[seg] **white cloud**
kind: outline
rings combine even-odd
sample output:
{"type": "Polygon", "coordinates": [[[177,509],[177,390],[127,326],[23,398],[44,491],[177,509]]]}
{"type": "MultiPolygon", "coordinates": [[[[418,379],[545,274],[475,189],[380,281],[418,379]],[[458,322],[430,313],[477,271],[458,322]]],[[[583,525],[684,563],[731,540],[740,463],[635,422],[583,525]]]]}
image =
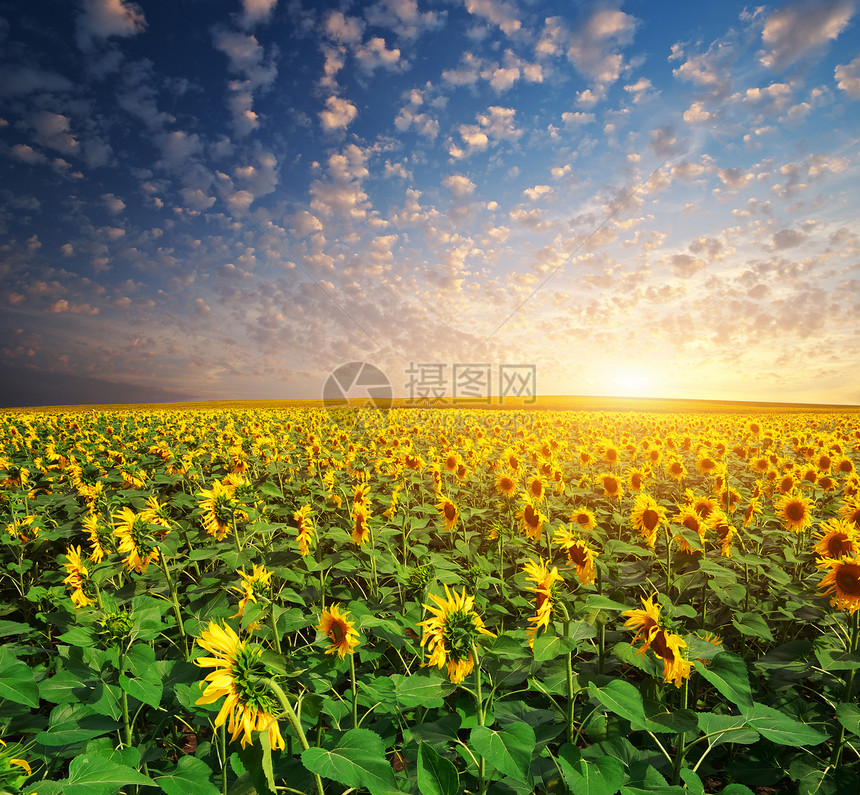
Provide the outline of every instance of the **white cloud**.
{"type": "Polygon", "coordinates": [[[462,175],[450,175],[443,179],[443,183],[451,192],[455,200],[462,201],[466,199],[472,195],[476,187],[474,183],[466,177],[462,175]]]}
{"type": "Polygon", "coordinates": [[[334,41],[341,44],[358,44],[361,40],[364,28],[364,24],[361,20],[354,17],[347,17],[340,11],[331,11],[325,22],[325,33],[334,41]]]}
{"type": "Polygon", "coordinates": [[[513,5],[503,0],[465,0],[465,6],[469,13],[480,17],[497,26],[508,35],[515,33],[521,29],[521,22],[518,17],[517,10],[513,5]]]}
{"type": "Polygon", "coordinates": [[[372,37],[367,44],[356,46],[354,54],[364,72],[373,73],[375,69],[380,67],[392,70],[397,69],[400,63],[401,52],[398,48],[388,49],[384,40],[380,37],[372,37]]]}
{"type": "Polygon", "coordinates": [[[445,11],[438,12],[434,11],[420,12],[416,0],[381,0],[365,9],[365,17],[370,25],[388,28],[404,39],[414,39],[423,32],[438,29],[443,23],[446,15],[445,11]]]}
{"type": "Polygon", "coordinates": [[[635,18],[617,9],[603,8],[593,13],[586,21],[569,34],[567,42],[567,57],[579,72],[593,83],[594,94],[601,97],[608,87],[615,83],[621,75],[624,64],[619,48],[631,42],[636,28],[635,18]]]}
{"type": "Polygon", "coordinates": [[[782,69],[821,49],[830,41],[835,40],[846,27],[854,12],[854,0],[798,0],[777,9],[767,18],[762,33],[762,41],[766,48],[760,53],[761,63],[770,69],[782,69]]]}
{"type": "Polygon", "coordinates": [[[703,103],[695,100],[691,105],[683,114],[683,119],[688,123],[698,123],[710,120],[715,115],[706,110],[703,103]]]}
{"type": "Polygon", "coordinates": [[[452,143],[449,147],[449,153],[453,158],[458,159],[469,156],[476,151],[481,151],[501,140],[517,141],[522,135],[522,130],[515,126],[515,109],[496,106],[490,106],[486,112],[477,115],[477,124],[471,125],[461,125],[458,130],[465,148],[457,144],[452,143]]]}
{"type": "Polygon", "coordinates": [[[278,0],[242,0],[243,12],[241,22],[244,27],[249,27],[266,21],[270,18],[278,0]]]}
{"type": "Polygon", "coordinates": [[[68,91],[73,87],[73,83],[65,77],[61,75],[31,67],[14,65],[0,68],[0,95],[7,96],[20,96],[39,91],[54,92],[63,92],[68,91]]]}
{"type": "Polygon", "coordinates": [[[13,157],[22,162],[30,164],[44,163],[47,159],[45,155],[37,150],[26,144],[15,144],[10,150],[13,157]]]}
{"type": "Polygon", "coordinates": [[[326,99],[326,109],[320,112],[319,115],[323,129],[328,131],[344,129],[349,126],[356,117],[358,113],[356,106],[346,99],[332,95],[326,99]]]}
{"type": "Polygon", "coordinates": [[[838,88],[846,92],[847,95],[853,99],[860,99],[860,55],[849,63],[836,66],[834,73],[838,88]]]}
{"type": "Polygon", "coordinates": [[[478,82],[483,65],[480,59],[471,52],[465,52],[461,59],[461,64],[458,68],[451,70],[443,70],[442,75],[443,80],[451,85],[462,86],[473,85],[478,82]]]}
{"type": "Polygon", "coordinates": [[[30,123],[35,132],[37,142],[65,154],[77,154],[80,150],[80,143],[71,132],[69,117],[64,115],[45,110],[34,112],[30,118],[30,123]]]}
{"type": "Polygon", "coordinates": [[[105,193],[101,197],[109,213],[113,215],[116,215],[122,212],[127,206],[124,201],[116,196],[112,193],[105,193]]]}
{"type": "Polygon", "coordinates": [[[146,23],[142,10],[134,3],[123,0],[83,0],[82,11],[77,20],[76,39],[79,48],[86,51],[91,49],[94,41],[107,39],[113,36],[128,37],[141,32],[146,28],[146,23]]]}

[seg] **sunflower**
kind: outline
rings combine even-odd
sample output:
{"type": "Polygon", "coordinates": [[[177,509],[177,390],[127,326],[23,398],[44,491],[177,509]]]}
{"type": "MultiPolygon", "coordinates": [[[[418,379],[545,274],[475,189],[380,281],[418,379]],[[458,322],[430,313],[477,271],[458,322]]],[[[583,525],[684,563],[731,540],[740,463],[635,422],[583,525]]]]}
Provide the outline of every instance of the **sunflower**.
{"type": "Polygon", "coordinates": [[[846,520],[834,518],[821,524],[818,532],[813,535],[813,539],[817,542],[814,548],[816,554],[821,558],[838,560],[845,556],[856,556],[860,550],[858,542],[856,525],[846,520]]]}
{"type": "Polygon", "coordinates": [[[525,534],[535,542],[540,540],[542,528],[547,519],[540,511],[530,500],[527,494],[523,494],[524,504],[520,511],[517,512],[517,517],[520,521],[521,528],[525,534]]]}
{"type": "Polygon", "coordinates": [[[660,526],[668,526],[668,521],[666,515],[666,509],[659,505],[654,498],[641,492],[636,496],[630,516],[630,521],[632,526],[646,542],[650,549],[655,545],[660,526]]]}
{"type": "Polygon", "coordinates": [[[146,507],[140,514],[143,519],[148,523],[162,528],[164,532],[158,532],[159,537],[163,540],[172,529],[172,525],[167,506],[163,505],[156,497],[151,495],[146,502],[146,507]]]}
{"type": "Polygon", "coordinates": [[[502,472],[497,475],[495,482],[495,488],[498,494],[507,498],[512,498],[516,493],[517,489],[517,485],[512,475],[506,472],[502,472]]]}
{"type": "Polygon", "coordinates": [[[277,703],[264,682],[271,675],[262,661],[262,650],[258,645],[241,640],[227,624],[220,626],[210,621],[208,629],[204,630],[197,644],[215,656],[198,658],[193,662],[200,667],[210,667],[214,669],[203,680],[209,682],[202,695],[195,703],[204,705],[213,703],[223,696],[226,697],[213,723],[217,729],[229,718],[227,727],[233,742],[242,734],[241,742],[242,748],[253,742],[252,731],[267,731],[272,749],[282,750],[286,747],[275,716],[277,703]]]}
{"type": "Polygon", "coordinates": [[[330,654],[337,654],[339,659],[343,659],[346,654],[353,654],[355,649],[359,644],[359,634],[355,629],[355,623],[349,620],[349,610],[340,613],[338,603],[332,605],[327,609],[323,609],[318,627],[318,631],[328,637],[330,644],[325,653],[330,654]]]}
{"type": "Polygon", "coordinates": [[[555,565],[550,571],[546,562],[540,559],[538,563],[527,561],[524,565],[524,571],[528,574],[527,581],[534,582],[535,586],[528,589],[536,594],[534,602],[535,608],[535,614],[528,619],[531,626],[528,631],[527,636],[529,646],[533,648],[535,638],[538,632],[542,629],[546,630],[549,626],[553,608],[552,593],[553,585],[563,580],[555,565]]]}
{"type": "Polygon", "coordinates": [[[785,495],[791,492],[797,484],[794,472],[788,471],[781,476],[775,484],[775,488],[780,494],[785,495]]]}
{"type": "Polygon", "coordinates": [[[759,497],[752,497],[745,512],[744,517],[743,526],[748,527],[753,523],[755,519],[762,511],[759,497]]]}
{"type": "Polygon", "coordinates": [[[570,521],[577,526],[580,530],[588,532],[597,526],[597,520],[593,512],[587,508],[580,508],[573,511],[570,517],[570,521]]]}
{"type": "Polygon", "coordinates": [[[437,606],[423,605],[433,616],[417,625],[424,629],[421,646],[426,646],[431,655],[426,665],[434,665],[439,668],[446,667],[452,683],[459,684],[473,670],[474,664],[472,649],[479,634],[495,637],[493,633],[486,629],[482,620],[474,609],[474,598],[466,595],[465,587],[460,595],[451,592],[445,584],[446,599],[431,593],[430,597],[437,606]]]}
{"type": "Polygon", "coordinates": [[[227,533],[231,528],[237,506],[233,498],[233,489],[217,480],[213,484],[211,489],[201,489],[198,493],[198,508],[201,513],[203,526],[208,535],[215,537],[219,541],[224,539],[227,533]]]}
{"type": "Polygon", "coordinates": [[[687,470],[683,463],[678,458],[673,458],[667,462],[665,469],[669,478],[675,481],[680,481],[685,479],[687,475],[687,470]]]}
{"type": "Polygon", "coordinates": [[[308,555],[310,550],[310,545],[313,540],[314,534],[314,529],[311,517],[312,509],[310,505],[305,505],[293,513],[293,518],[297,523],[297,538],[300,554],[304,556],[308,555]]]}
{"type": "Polygon", "coordinates": [[[535,502],[539,502],[545,497],[545,486],[541,478],[536,476],[530,479],[528,483],[527,490],[529,497],[535,502]]]}
{"type": "MultiPolygon", "coordinates": [[[[699,514],[695,512],[689,504],[685,504],[673,518],[672,521],[696,533],[702,543],[704,540],[706,532],[712,522],[704,520],[699,514]]],[[[681,551],[691,554],[696,551],[681,534],[674,536],[674,541],[680,546],[681,551]]]]}
{"type": "Polygon", "coordinates": [[[63,565],[67,574],[63,581],[70,593],[70,597],[75,609],[88,606],[96,602],[91,596],[94,592],[88,576],[88,570],[81,560],[81,547],[77,547],[68,547],[66,551],[67,562],[63,565]]]}
{"type": "Polygon", "coordinates": [[[839,507],[838,512],[841,517],[847,521],[853,523],[858,530],[860,530],[860,498],[856,497],[849,497],[844,500],[843,504],[839,507]]]}
{"type": "Polygon", "coordinates": [[[443,496],[440,501],[436,506],[440,512],[443,523],[444,521],[443,532],[452,531],[456,524],[460,515],[458,507],[450,500],[443,496]]]}
{"type": "Polygon", "coordinates": [[[783,523],[786,529],[799,533],[812,523],[811,510],[811,499],[793,491],[774,502],[777,508],[776,515],[783,523]]]}
{"type": "Polygon", "coordinates": [[[640,469],[634,469],[629,469],[627,480],[628,487],[633,491],[641,491],[649,474],[647,471],[640,469]]]}
{"type": "Polygon", "coordinates": [[[853,461],[849,458],[842,456],[836,460],[834,467],[835,471],[841,474],[849,475],[854,472],[854,466],[853,461]]]}
{"type": "Polygon", "coordinates": [[[697,458],[695,466],[698,472],[704,475],[712,475],[718,468],[718,462],[705,453],[701,453],[697,458]]]}
{"type": "Polygon", "coordinates": [[[685,493],[689,507],[704,520],[708,520],[712,513],[720,509],[720,505],[715,498],[701,495],[696,495],[691,489],[687,489],[685,493]]]}
{"type": "Polygon", "coordinates": [[[831,605],[847,611],[853,615],[860,607],[860,556],[856,555],[822,561],[819,567],[830,569],[818,585],[824,596],[832,594],[831,605]]]}
{"type": "Polygon", "coordinates": [[[664,682],[671,682],[679,689],[684,681],[690,677],[692,669],[692,662],[685,660],[683,654],[682,649],[686,648],[686,642],[679,636],[661,629],[652,636],[651,650],[664,661],[664,682]]]}
{"type": "Polygon", "coordinates": [[[127,554],[124,564],[128,570],[133,569],[139,573],[145,572],[149,564],[159,559],[159,551],[154,539],[148,529],[148,524],[141,514],[137,514],[128,507],[124,507],[114,517],[116,525],[113,534],[119,539],[118,552],[122,554],[127,554]]]}
{"type": "Polygon", "coordinates": [[[231,586],[232,590],[242,595],[238,607],[238,611],[233,617],[243,617],[249,601],[257,604],[257,595],[270,590],[273,572],[268,570],[264,566],[255,564],[251,574],[247,574],[241,569],[237,572],[241,578],[241,584],[237,586],[231,586]]]}
{"type": "Polygon", "coordinates": [[[452,474],[456,472],[460,464],[459,456],[454,451],[449,451],[444,458],[444,466],[446,470],[452,474]]]}
{"type": "Polygon", "coordinates": [[[568,562],[574,566],[577,579],[583,585],[592,585],[596,579],[595,559],[599,554],[584,540],[578,537],[563,525],[556,532],[553,538],[554,543],[561,547],[568,554],[568,562]]]}
{"type": "Polygon", "coordinates": [[[657,592],[646,598],[640,597],[644,609],[635,609],[622,612],[622,616],[626,618],[624,626],[630,629],[636,630],[636,634],[631,642],[631,645],[636,643],[641,637],[644,641],[644,646],[639,650],[639,654],[644,654],[650,646],[653,636],[660,628],[659,622],[660,618],[661,605],[656,602],[657,592]]]}
{"type": "Polygon", "coordinates": [[[734,526],[727,520],[725,513],[721,510],[719,510],[712,515],[710,522],[710,526],[719,537],[722,557],[732,557],[732,542],[736,533],[734,526]]]}
{"type": "Polygon", "coordinates": [[[351,537],[354,543],[358,546],[363,545],[369,538],[370,533],[369,522],[369,511],[363,503],[357,503],[353,505],[352,512],[353,529],[351,533],[351,537]]]}
{"type": "Polygon", "coordinates": [[[621,480],[619,477],[610,473],[602,473],[597,476],[596,481],[603,489],[603,496],[615,499],[620,499],[623,494],[623,488],[621,480]]]}

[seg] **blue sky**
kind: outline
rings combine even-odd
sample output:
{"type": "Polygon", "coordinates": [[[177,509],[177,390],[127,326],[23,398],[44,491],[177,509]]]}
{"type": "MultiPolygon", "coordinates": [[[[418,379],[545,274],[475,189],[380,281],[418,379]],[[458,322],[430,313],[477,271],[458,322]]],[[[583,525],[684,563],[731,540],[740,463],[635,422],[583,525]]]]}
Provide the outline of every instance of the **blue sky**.
{"type": "Polygon", "coordinates": [[[56,403],[56,393],[97,401],[121,386],[130,399],[267,399],[320,396],[327,374],[346,361],[369,361],[386,373],[397,394],[406,394],[409,363],[472,364],[534,364],[540,393],[860,403],[858,165],[860,54],[856,7],[849,0],[824,0],[757,5],[675,2],[580,3],[513,0],[392,0],[324,5],[298,0],[197,0],[139,4],[118,0],[55,1],[29,5],[0,1],[0,364],[14,377],[16,402],[56,403]]]}

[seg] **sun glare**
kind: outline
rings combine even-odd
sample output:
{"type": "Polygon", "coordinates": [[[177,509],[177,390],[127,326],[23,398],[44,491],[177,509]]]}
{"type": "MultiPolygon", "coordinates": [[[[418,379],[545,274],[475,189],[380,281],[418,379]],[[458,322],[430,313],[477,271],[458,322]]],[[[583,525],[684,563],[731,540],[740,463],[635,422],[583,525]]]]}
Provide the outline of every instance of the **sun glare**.
{"type": "Polygon", "coordinates": [[[653,379],[644,372],[629,368],[611,375],[609,382],[612,395],[628,397],[645,396],[650,396],[653,385],[653,379]]]}

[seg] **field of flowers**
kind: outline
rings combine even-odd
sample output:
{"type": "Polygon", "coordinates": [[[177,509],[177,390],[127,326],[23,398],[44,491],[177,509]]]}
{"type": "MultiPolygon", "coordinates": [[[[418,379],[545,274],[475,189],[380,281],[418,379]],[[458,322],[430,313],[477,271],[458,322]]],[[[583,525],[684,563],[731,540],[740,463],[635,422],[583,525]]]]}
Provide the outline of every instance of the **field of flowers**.
{"type": "Polygon", "coordinates": [[[348,412],[296,408],[248,410],[96,410],[0,414],[0,753],[0,792],[44,795],[346,793],[643,795],[647,793],[860,793],[860,718],[855,671],[860,665],[860,412],[675,413],[434,409],[348,412]]]}

